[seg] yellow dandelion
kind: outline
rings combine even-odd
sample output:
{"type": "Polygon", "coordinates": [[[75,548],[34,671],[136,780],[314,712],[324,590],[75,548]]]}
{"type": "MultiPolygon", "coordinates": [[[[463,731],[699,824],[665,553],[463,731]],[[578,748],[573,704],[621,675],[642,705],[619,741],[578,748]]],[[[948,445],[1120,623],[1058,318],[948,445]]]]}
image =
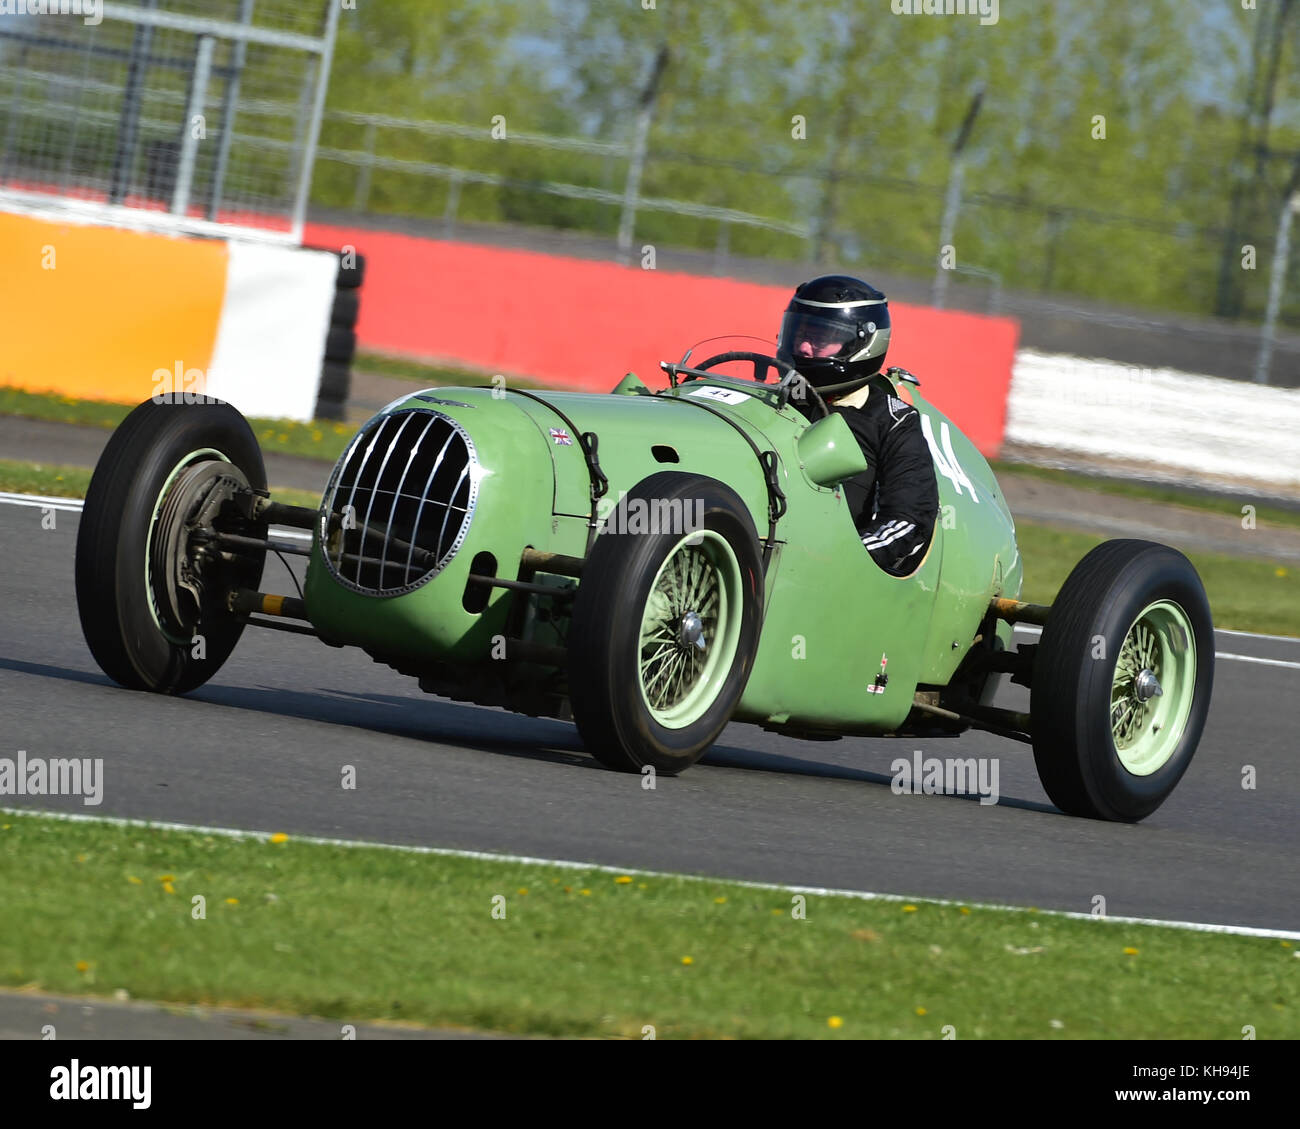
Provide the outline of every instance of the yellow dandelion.
{"type": "Polygon", "coordinates": [[[649,889],[647,883],[638,883],[638,889],[643,890],[649,889]]]}
{"type": "Polygon", "coordinates": [[[138,877],[134,876],[128,876],[127,881],[132,884],[137,885],[142,884],[142,880],[138,877]]]}
{"type": "Polygon", "coordinates": [[[591,890],[588,888],[584,888],[579,892],[583,896],[591,896],[591,890]]]}
{"type": "Polygon", "coordinates": [[[829,1016],[827,1022],[829,1027],[833,1029],[841,1028],[843,1024],[842,1018],[838,1016],[829,1016]]]}
{"type": "Polygon", "coordinates": [[[1274,571],[1274,575],[1279,578],[1283,578],[1287,576],[1287,569],[1283,567],[1277,567],[1274,571]]]}
{"type": "Polygon", "coordinates": [[[162,887],[165,892],[169,894],[175,894],[175,888],[171,882],[165,882],[162,887]]]}
{"type": "Polygon", "coordinates": [[[917,1007],[915,1010],[915,1014],[918,1016],[923,1016],[927,1014],[927,1009],[923,1007],[917,1007]]]}
{"type": "Polygon", "coordinates": [[[614,883],[624,885],[631,884],[633,880],[631,876],[621,875],[614,878],[614,883]]]}
{"type": "Polygon", "coordinates": [[[175,880],[175,876],[169,873],[158,877],[158,881],[164,883],[172,882],[175,880]]]}
{"type": "Polygon", "coordinates": [[[4,830],[10,830],[12,825],[8,824],[4,824],[2,828],[4,830]]]}
{"type": "Polygon", "coordinates": [[[971,912],[970,908],[965,906],[961,906],[959,910],[960,913],[964,915],[969,915],[971,912]]]}
{"type": "Polygon", "coordinates": [[[774,915],[784,915],[785,910],[781,908],[775,908],[770,911],[774,915]]]}
{"type": "Polygon", "coordinates": [[[85,863],[87,856],[83,854],[78,854],[76,857],[76,861],[79,863],[85,863]]]}
{"type": "Polygon", "coordinates": [[[1288,941],[1284,940],[1280,942],[1283,948],[1292,948],[1292,943],[1288,941]]]}
{"type": "Polygon", "coordinates": [[[727,899],[725,896],[721,896],[714,899],[714,903],[720,905],[726,903],[727,899]]]}
{"type": "Polygon", "coordinates": [[[288,838],[287,834],[278,832],[271,835],[269,841],[270,843],[278,845],[287,842],[288,838]]]}
{"type": "Polygon", "coordinates": [[[516,893],[520,896],[527,896],[528,892],[527,888],[519,888],[516,893]]]}
{"type": "Polygon", "coordinates": [[[917,912],[918,908],[916,905],[911,904],[907,904],[902,907],[902,912],[908,913],[917,912]]]}
{"type": "Polygon", "coordinates": [[[229,905],[239,905],[239,899],[233,897],[229,897],[225,899],[225,903],[229,905]]]}
{"type": "Polygon", "coordinates": [[[55,477],[55,481],[58,482],[63,482],[65,477],[60,475],[55,477]]]}
{"type": "Polygon", "coordinates": [[[1136,947],[1125,947],[1123,951],[1125,955],[1138,955],[1139,951],[1136,947]]]}
{"type": "Polygon", "coordinates": [[[85,960],[80,960],[76,962],[75,968],[79,972],[84,973],[88,971],[91,965],[85,960]]]}
{"type": "Polygon", "coordinates": [[[693,964],[693,958],[688,955],[681,958],[681,963],[688,966],[693,964]]]}

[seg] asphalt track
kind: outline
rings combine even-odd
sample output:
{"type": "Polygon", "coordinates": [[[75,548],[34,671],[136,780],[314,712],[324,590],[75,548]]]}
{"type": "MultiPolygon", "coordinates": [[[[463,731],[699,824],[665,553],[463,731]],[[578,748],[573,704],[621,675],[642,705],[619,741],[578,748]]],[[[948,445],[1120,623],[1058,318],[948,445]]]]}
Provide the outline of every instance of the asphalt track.
{"type": "MultiPolygon", "coordinates": [[[[5,546],[0,605],[0,756],[104,758],[103,804],[87,808],[78,797],[0,797],[1,805],[374,841],[470,849],[781,883],[1090,911],[1099,893],[1111,915],[1300,930],[1300,778],[1294,720],[1300,683],[1300,641],[1220,633],[1218,651],[1246,657],[1219,660],[1209,726],[1188,775],[1158,813],[1134,827],[1067,818],[1053,809],[1040,788],[1028,747],[977,733],[954,740],[800,742],[733,725],[700,765],[647,791],[638,777],[603,771],[584,752],[572,725],[437,700],[358,651],[328,649],[313,639],[251,629],[215,680],[184,699],[122,691],[98,670],[82,640],[72,588],[77,513],[57,512],[55,530],[42,529],[40,509],[0,504],[0,545],[5,546]],[[897,795],[890,789],[890,763],[919,749],[927,756],[998,757],[1001,802],[986,806],[963,796],[897,795]],[[339,787],[344,764],[356,766],[357,789],[339,787]],[[1255,766],[1256,788],[1241,787],[1245,765],[1255,766]]],[[[267,567],[267,590],[293,590],[274,559],[267,567]]],[[[1005,704],[1025,706],[1015,688],[1005,704]]]]}

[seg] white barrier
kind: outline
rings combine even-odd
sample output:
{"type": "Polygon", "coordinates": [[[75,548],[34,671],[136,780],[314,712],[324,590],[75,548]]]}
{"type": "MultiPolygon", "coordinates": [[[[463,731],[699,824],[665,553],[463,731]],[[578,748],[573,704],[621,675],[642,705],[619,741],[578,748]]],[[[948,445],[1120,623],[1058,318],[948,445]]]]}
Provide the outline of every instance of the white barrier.
{"type": "Polygon", "coordinates": [[[224,301],[206,384],[207,393],[227,401],[247,415],[310,421],[314,416],[339,260],[333,253],[278,246],[230,241],[224,301]]]}
{"type": "Polygon", "coordinates": [[[1017,354],[1009,397],[1005,441],[1107,460],[1148,465],[1156,477],[1269,483],[1288,488],[1300,487],[1300,389],[1275,388],[1167,369],[1152,369],[1115,362],[1022,350],[1017,354]]]}

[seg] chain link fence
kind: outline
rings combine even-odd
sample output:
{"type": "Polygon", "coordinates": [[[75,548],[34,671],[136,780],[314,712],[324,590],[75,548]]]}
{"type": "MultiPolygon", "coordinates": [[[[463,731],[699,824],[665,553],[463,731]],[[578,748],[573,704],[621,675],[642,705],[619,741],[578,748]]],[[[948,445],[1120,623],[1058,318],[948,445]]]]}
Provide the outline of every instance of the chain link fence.
{"type": "Polygon", "coordinates": [[[18,14],[0,19],[0,198],[52,209],[128,209],[137,223],[190,231],[241,228],[263,237],[300,238],[338,15],[338,4],[315,0],[137,0],[102,3],[98,24],[70,14],[18,14]]]}

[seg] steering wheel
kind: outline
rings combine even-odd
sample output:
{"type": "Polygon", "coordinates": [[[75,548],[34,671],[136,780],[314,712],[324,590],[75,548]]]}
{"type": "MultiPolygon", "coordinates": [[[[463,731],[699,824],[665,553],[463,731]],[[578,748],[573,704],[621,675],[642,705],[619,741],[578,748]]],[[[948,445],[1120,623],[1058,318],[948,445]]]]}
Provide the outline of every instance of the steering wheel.
{"type": "MultiPolygon", "coordinates": [[[[819,411],[819,419],[830,415],[829,409],[820,394],[813,385],[794,368],[771,356],[751,351],[737,350],[714,355],[691,367],[698,371],[705,371],[717,365],[735,361],[750,361],[754,367],[753,379],[757,382],[764,382],[768,368],[785,369],[785,373],[774,387],[778,392],[778,403],[783,407],[788,403],[796,386],[800,386],[808,392],[819,411]]],[[[801,393],[797,398],[803,398],[801,393]]]]}

